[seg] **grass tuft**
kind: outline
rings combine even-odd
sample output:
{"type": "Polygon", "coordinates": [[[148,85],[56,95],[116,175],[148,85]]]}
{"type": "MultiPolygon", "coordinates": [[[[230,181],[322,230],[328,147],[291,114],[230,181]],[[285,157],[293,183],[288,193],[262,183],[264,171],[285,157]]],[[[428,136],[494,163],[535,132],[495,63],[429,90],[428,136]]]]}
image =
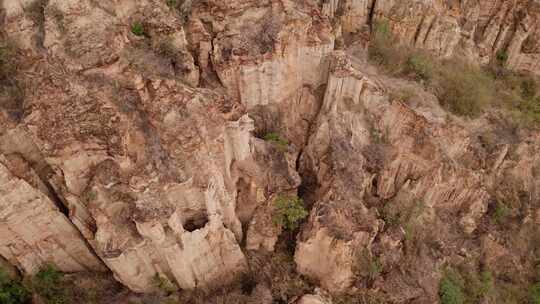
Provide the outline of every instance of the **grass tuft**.
{"type": "Polygon", "coordinates": [[[137,21],[138,22],[134,22],[131,27],[131,31],[134,35],[139,36],[144,36],[145,34],[145,32],[143,24],[137,21]]]}
{"type": "Polygon", "coordinates": [[[272,133],[267,133],[263,138],[265,141],[273,143],[276,146],[281,150],[287,150],[289,143],[286,139],[283,138],[277,133],[270,132],[272,133]]]}

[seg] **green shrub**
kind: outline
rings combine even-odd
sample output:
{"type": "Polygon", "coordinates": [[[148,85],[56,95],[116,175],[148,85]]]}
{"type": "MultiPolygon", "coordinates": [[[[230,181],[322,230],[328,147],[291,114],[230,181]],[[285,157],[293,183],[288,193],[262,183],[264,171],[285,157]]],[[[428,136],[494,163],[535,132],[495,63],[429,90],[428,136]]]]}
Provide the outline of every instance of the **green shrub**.
{"type": "Polygon", "coordinates": [[[93,190],[89,190],[83,194],[83,199],[87,202],[91,202],[97,199],[97,192],[93,190]]]}
{"type": "Polygon", "coordinates": [[[480,278],[481,284],[479,289],[477,289],[478,293],[477,294],[483,297],[484,296],[488,294],[494,287],[494,278],[492,273],[488,271],[483,271],[480,276],[480,278]]]}
{"type": "Polygon", "coordinates": [[[383,269],[383,268],[382,264],[378,258],[372,260],[369,266],[369,278],[373,280],[375,279],[382,273],[383,269]]]}
{"type": "Polygon", "coordinates": [[[461,265],[459,269],[447,268],[444,270],[443,277],[440,282],[439,291],[439,295],[441,300],[441,304],[479,303],[494,291],[495,282],[492,273],[488,271],[477,272],[475,267],[471,267],[467,268],[466,265],[461,265]]]}
{"type": "Polygon", "coordinates": [[[418,53],[412,53],[408,58],[406,62],[405,69],[405,74],[412,74],[415,78],[423,80],[428,80],[433,77],[434,72],[434,68],[433,61],[429,56],[418,53]]]}
{"type": "Polygon", "coordinates": [[[29,291],[19,282],[12,280],[9,276],[4,270],[0,268],[0,303],[5,304],[20,304],[29,303],[31,297],[29,291]]]}
{"type": "Polygon", "coordinates": [[[376,21],[374,29],[376,39],[377,38],[381,38],[387,40],[388,40],[392,39],[392,35],[389,23],[385,20],[380,20],[382,21],[376,21]]]}
{"type": "Polygon", "coordinates": [[[178,6],[178,0],[168,0],[166,1],[168,6],[171,8],[177,8],[178,6]]]}
{"type": "Polygon", "coordinates": [[[507,71],[501,75],[493,74],[496,78],[496,95],[499,101],[499,106],[508,111],[513,122],[516,126],[533,127],[540,125],[540,96],[538,96],[538,79],[528,74],[518,74],[507,71]]]}
{"type": "Polygon", "coordinates": [[[529,302],[532,304],[540,304],[540,282],[533,284],[533,285],[529,290],[529,302]]]}
{"type": "Polygon", "coordinates": [[[488,271],[484,271],[479,274],[473,270],[469,272],[465,273],[465,292],[469,298],[469,302],[479,302],[489,294],[493,290],[494,286],[494,279],[492,273],[488,271]]]}
{"type": "Polygon", "coordinates": [[[439,289],[439,295],[441,304],[462,304],[466,303],[466,297],[464,291],[464,281],[459,273],[452,269],[446,269],[443,277],[440,282],[439,289]]]}
{"type": "Polygon", "coordinates": [[[493,219],[498,223],[499,223],[503,222],[506,217],[509,216],[510,212],[510,208],[504,203],[499,201],[497,201],[493,215],[493,219]]]}
{"type": "Polygon", "coordinates": [[[386,204],[382,211],[383,219],[390,221],[387,224],[395,226],[396,225],[400,225],[407,226],[407,224],[414,224],[422,214],[426,207],[425,203],[421,200],[412,200],[404,204],[386,204]]]}
{"type": "Polygon", "coordinates": [[[496,59],[498,63],[503,64],[508,60],[508,53],[504,50],[498,50],[496,54],[496,59]]]}
{"type": "Polygon", "coordinates": [[[139,36],[143,36],[145,33],[144,27],[143,27],[142,23],[138,22],[134,22],[131,27],[131,31],[134,35],[139,36]]]}
{"type": "Polygon", "coordinates": [[[434,68],[433,66],[434,62],[430,56],[424,53],[400,44],[398,40],[393,37],[389,26],[387,22],[383,21],[376,24],[372,35],[372,39],[368,51],[368,56],[370,60],[380,66],[388,73],[395,75],[409,76],[413,78],[426,80],[432,77],[434,68]]]}
{"type": "Polygon", "coordinates": [[[278,196],[274,202],[275,210],[273,218],[274,223],[279,226],[289,230],[293,230],[297,228],[301,220],[305,218],[309,214],[305,207],[302,199],[295,196],[278,196]]]}
{"type": "Polygon", "coordinates": [[[264,140],[272,143],[282,150],[286,150],[288,146],[289,142],[285,139],[281,137],[278,133],[276,133],[270,132],[272,133],[267,133],[263,138],[264,140]]]}
{"type": "Polygon", "coordinates": [[[356,262],[354,266],[354,272],[358,273],[361,276],[366,278],[372,282],[379,277],[383,270],[383,265],[378,257],[372,255],[372,254],[366,247],[356,254],[356,262]]]}
{"type": "Polygon", "coordinates": [[[62,304],[71,303],[71,296],[69,290],[64,287],[65,283],[63,277],[64,275],[53,266],[51,265],[46,265],[36,274],[30,279],[29,285],[31,290],[42,298],[46,304],[62,304]]]}
{"type": "Polygon", "coordinates": [[[154,283],[154,285],[162,291],[166,293],[171,293],[177,290],[176,286],[166,278],[156,273],[156,274],[153,279],[154,283]]]}

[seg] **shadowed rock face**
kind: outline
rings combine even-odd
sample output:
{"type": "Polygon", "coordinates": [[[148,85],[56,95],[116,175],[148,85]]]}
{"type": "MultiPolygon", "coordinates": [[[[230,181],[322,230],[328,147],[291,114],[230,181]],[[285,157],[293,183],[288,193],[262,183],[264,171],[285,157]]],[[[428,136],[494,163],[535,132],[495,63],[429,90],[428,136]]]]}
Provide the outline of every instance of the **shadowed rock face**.
{"type": "MultiPolygon", "coordinates": [[[[470,121],[455,117],[441,109],[435,97],[418,85],[381,75],[361,58],[353,56],[358,45],[367,46],[371,28],[382,23],[404,43],[427,50],[440,57],[458,56],[485,65],[505,52],[507,69],[540,74],[540,4],[536,1],[394,1],[390,0],[258,1],[173,1],[175,5],[157,0],[129,1],[0,1],[1,46],[9,44],[18,49],[10,60],[17,65],[13,79],[22,84],[20,114],[14,118],[11,106],[0,106],[0,257],[27,275],[52,262],[63,272],[111,271],[115,278],[134,292],[157,292],[156,279],[181,289],[215,290],[253,274],[252,255],[281,250],[285,242],[294,253],[295,269],[321,293],[302,296],[299,303],[324,303],[334,295],[375,291],[392,303],[436,303],[439,283],[444,266],[468,263],[487,268],[497,277],[522,287],[531,282],[538,251],[539,204],[536,198],[540,139],[536,131],[510,129],[494,111],[470,121]],[[274,201],[281,195],[300,195],[310,212],[297,231],[285,231],[274,223],[274,201]],[[391,90],[408,85],[417,92],[413,104],[393,99],[391,90]],[[512,208],[505,226],[492,221],[502,200],[512,208]],[[261,139],[272,132],[287,140],[285,145],[261,139]],[[508,264],[520,271],[509,275],[508,264]],[[496,138],[486,144],[486,134],[496,138]]],[[[255,274],[258,292],[268,297],[264,276],[255,274]]]]}

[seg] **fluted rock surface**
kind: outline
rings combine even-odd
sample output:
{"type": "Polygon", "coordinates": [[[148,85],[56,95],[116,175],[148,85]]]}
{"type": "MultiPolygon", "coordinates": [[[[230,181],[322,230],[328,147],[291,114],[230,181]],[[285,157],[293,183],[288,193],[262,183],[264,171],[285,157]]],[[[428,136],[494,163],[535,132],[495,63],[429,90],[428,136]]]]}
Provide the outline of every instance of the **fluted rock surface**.
{"type": "Polygon", "coordinates": [[[449,1],[427,0],[398,1],[394,0],[328,0],[322,2],[323,13],[333,19],[340,27],[344,35],[360,36],[371,27],[384,26],[398,37],[401,42],[430,51],[439,56],[445,57],[458,56],[467,58],[472,62],[486,63],[504,58],[504,65],[513,70],[530,72],[540,74],[540,55],[539,42],[540,31],[538,24],[540,17],[540,3],[536,1],[491,0],[473,1],[449,1]]]}
{"type": "Polygon", "coordinates": [[[387,27],[402,43],[421,48],[443,58],[455,56],[483,64],[500,59],[511,70],[540,74],[539,1],[337,0],[223,0],[187,1],[0,0],[0,50],[15,48],[9,62],[0,57],[0,63],[13,62],[16,68],[0,74],[0,259],[29,275],[50,262],[64,272],[107,271],[133,292],[158,293],[160,282],[175,289],[215,291],[241,280],[241,297],[251,297],[246,303],[270,302],[331,303],[330,298],[375,294],[390,303],[437,303],[441,269],[449,265],[469,265],[475,271],[490,270],[502,290],[531,285],[539,248],[540,209],[538,203],[540,164],[538,131],[515,128],[493,110],[476,119],[457,118],[440,107],[435,96],[419,84],[385,76],[356,55],[365,53],[371,32],[378,26],[387,27]],[[275,224],[276,198],[299,195],[310,215],[292,232],[275,224]],[[395,97],[394,92],[407,87],[416,93],[408,102],[395,97]],[[258,263],[275,273],[256,273],[258,263]],[[292,284],[283,290],[276,288],[282,281],[292,284]],[[324,289],[323,296],[311,294],[318,288],[324,289]],[[273,264],[283,254],[291,258],[273,264]]]}
{"type": "MultiPolygon", "coordinates": [[[[78,230],[46,195],[23,180],[13,175],[6,166],[0,163],[0,193],[2,193],[0,204],[0,254],[14,265],[28,273],[36,273],[44,263],[50,263],[55,265],[61,270],[66,272],[87,271],[104,271],[105,267],[93,253],[78,230]]],[[[5,157],[1,162],[6,162],[5,157]]]]}
{"type": "MultiPolygon", "coordinates": [[[[507,156],[507,149],[503,144],[490,155],[478,147],[473,128],[437,115],[440,110],[436,104],[424,104],[429,110],[411,107],[387,96],[386,81],[361,69],[370,70],[341,53],[335,53],[322,107],[301,160],[300,172],[310,181],[314,205],[308,221],[298,238],[295,256],[298,271],[314,279],[327,289],[336,292],[349,292],[359,277],[371,277],[374,263],[380,263],[389,273],[388,280],[379,284],[397,302],[409,300],[421,293],[423,298],[435,302],[438,292],[436,269],[444,265],[443,260],[435,256],[424,256],[408,266],[409,276],[417,282],[412,285],[395,273],[400,267],[395,262],[407,258],[409,247],[419,242],[428,246],[447,246],[463,235],[478,233],[480,226],[484,226],[489,204],[497,197],[493,189],[507,184],[496,176],[507,176],[520,184],[528,180],[527,173],[507,172],[502,163],[514,168],[507,156]],[[375,254],[380,254],[377,261],[372,260],[375,254]],[[400,284],[397,290],[392,290],[394,284],[400,284]]],[[[442,247],[446,255],[456,249],[442,247]]]]}

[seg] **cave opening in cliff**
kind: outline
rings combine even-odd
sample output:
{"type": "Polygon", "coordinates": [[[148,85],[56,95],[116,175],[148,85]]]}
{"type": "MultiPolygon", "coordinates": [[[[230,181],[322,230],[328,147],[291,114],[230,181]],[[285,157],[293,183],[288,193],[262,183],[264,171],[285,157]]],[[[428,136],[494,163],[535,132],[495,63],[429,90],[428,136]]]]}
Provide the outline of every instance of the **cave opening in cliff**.
{"type": "Polygon", "coordinates": [[[184,229],[189,232],[192,232],[199,229],[203,228],[208,222],[209,221],[208,216],[206,212],[203,213],[189,218],[184,221],[183,226],[184,229]]]}

